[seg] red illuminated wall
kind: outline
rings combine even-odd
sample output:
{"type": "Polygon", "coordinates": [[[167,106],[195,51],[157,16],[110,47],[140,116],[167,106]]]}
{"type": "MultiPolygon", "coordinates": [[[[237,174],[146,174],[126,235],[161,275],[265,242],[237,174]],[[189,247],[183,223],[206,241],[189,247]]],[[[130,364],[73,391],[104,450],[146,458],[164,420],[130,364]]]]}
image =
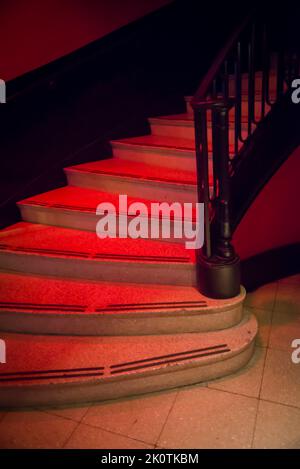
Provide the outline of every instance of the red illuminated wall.
{"type": "Polygon", "coordinates": [[[260,193],[245,215],[235,232],[233,240],[235,248],[242,259],[245,259],[268,250],[295,243],[300,242],[300,147],[298,147],[285,163],[281,167],[260,193]]]}
{"type": "Polygon", "coordinates": [[[170,0],[25,0],[0,0],[0,43],[1,53],[0,66],[0,78],[9,80],[52,61],[77,49],[125,25],[170,2],[170,0]]]}

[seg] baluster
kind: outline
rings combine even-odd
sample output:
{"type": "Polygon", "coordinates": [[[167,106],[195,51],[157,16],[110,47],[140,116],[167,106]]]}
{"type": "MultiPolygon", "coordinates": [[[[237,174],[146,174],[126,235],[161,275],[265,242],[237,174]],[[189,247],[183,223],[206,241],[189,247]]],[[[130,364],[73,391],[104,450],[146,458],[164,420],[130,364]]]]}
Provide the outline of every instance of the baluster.
{"type": "Polygon", "coordinates": [[[267,58],[268,54],[267,35],[267,28],[265,23],[263,26],[262,41],[263,41],[262,50],[262,83],[261,104],[261,120],[265,115],[265,107],[268,91],[268,62],[267,58]]]}
{"type": "Polygon", "coordinates": [[[226,102],[228,100],[229,96],[229,77],[228,66],[228,62],[229,61],[225,60],[224,65],[224,73],[222,86],[223,96],[226,102]]]}
{"type": "Polygon", "coordinates": [[[284,90],[284,52],[281,46],[280,49],[278,53],[277,62],[277,80],[276,93],[276,97],[277,101],[282,95],[284,90]]]}
{"type": "Polygon", "coordinates": [[[254,57],[255,35],[255,25],[252,25],[251,32],[251,36],[250,41],[248,45],[248,137],[251,133],[252,128],[252,124],[254,121],[254,110],[255,88],[255,70],[254,57]]]}
{"type": "Polygon", "coordinates": [[[239,154],[238,153],[238,140],[243,143],[246,141],[243,139],[242,132],[241,124],[242,116],[242,100],[241,67],[241,44],[242,43],[238,42],[237,47],[237,56],[235,66],[235,97],[234,95],[235,103],[235,155],[239,154]]]}
{"type": "MultiPolygon", "coordinates": [[[[218,145],[218,137],[216,133],[216,118],[214,110],[213,109],[209,112],[211,112],[212,128],[212,153],[214,153],[214,149],[216,149],[218,145]]],[[[212,199],[215,199],[218,195],[218,190],[217,173],[216,162],[215,158],[212,157],[213,169],[213,195],[212,199]]],[[[215,100],[217,99],[217,92],[216,79],[214,79],[213,82],[213,88],[212,99],[215,100]]]]}
{"type": "Polygon", "coordinates": [[[208,162],[208,152],[207,129],[207,112],[206,108],[199,108],[201,109],[194,108],[195,134],[196,163],[197,171],[197,179],[198,203],[204,203],[204,245],[202,251],[206,258],[210,258],[212,254],[211,247],[210,222],[209,209],[210,200],[209,195],[209,185],[208,162]]]}

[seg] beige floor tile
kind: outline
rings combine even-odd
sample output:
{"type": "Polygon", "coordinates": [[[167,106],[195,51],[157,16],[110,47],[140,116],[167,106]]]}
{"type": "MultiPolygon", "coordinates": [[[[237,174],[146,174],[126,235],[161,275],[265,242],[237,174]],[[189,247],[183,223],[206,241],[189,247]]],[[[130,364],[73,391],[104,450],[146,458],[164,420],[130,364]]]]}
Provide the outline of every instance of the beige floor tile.
{"type": "Polygon", "coordinates": [[[245,301],[245,305],[254,308],[263,309],[267,310],[272,311],[274,306],[277,288],[277,282],[267,284],[259,288],[253,292],[247,294],[245,301]]]}
{"type": "Polygon", "coordinates": [[[177,393],[176,391],[157,393],[153,395],[142,396],[138,398],[128,399],[95,405],[90,408],[83,420],[84,423],[95,426],[152,444],[156,442],[159,435],[166,420],[177,393]]]}
{"type": "Polygon", "coordinates": [[[280,283],[278,286],[278,290],[277,292],[275,306],[274,310],[276,311],[299,314],[300,316],[300,285],[294,284],[290,284],[280,283]]]}
{"type": "Polygon", "coordinates": [[[86,404],[88,405],[76,405],[60,407],[46,407],[38,408],[37,410],[68,419],[78,422],[81,422],[82,419],[87,412],[91,404],[86,404]]]}
{"type": "Polygon", "coordinates": [[[65,446],[66,449],[136,449],[149,449],[154,447],[143,443],[115,433],[108,432],[99,428],[88,426],[90,425],[80,424],[72,435],[70,439],[65,446]]]}
{"type": "Polygon", "coordinates": [[[254,448],[271,449],[300,449],[300,410],[283,405],[260,401],[254,438],[254,448]]]}
{"type": "Polygon", "coordinates": [[[280,311],[275,311],[273,314],[272,326],[270,335],[269,346],[270,348],[286,350],[291,352],[291,345],[293,340],[299,338],[300,340],[300,314],[294,312],[280,311]]]}
{"type": "Polygon", "coordinates": [[[158,447],[171,448],[249,448],[251,444],[254,427],[258,401],[255,399],[230,393],[212,389],[199,387],[199,389],[184,391],[180,391],[158,442],[158,447]]]}
{"type": "Polygon", "coordinates": [[[254,355],[247,366],[235,373],[214,381],[208,383],[209,388],[217,389],[252,397],[258,397],[259,395],[263,374],[263,370],[266,352],[266,348],[256,347],[254,355]]]}
{"type": "Polygon", "coordinates": [[[31,411],[22,411],[8,412],[4,417],[0,423],[0,447],[8,449],[13,448],[48,448],[61,448],[67,439],[75,428],[77,423],[70,420],[63,419],[59,417],[47,414],[43,412],[33,410],[31,411]]]}
{"type": "Polygon", "coordinates": [[[292,362],[291,355],[292,351],[285,351],[270,349],[267,352],[267,354],[260,398],[267,400],[288,405],[295,406],[300,408],[300,364],[297,365],[292,362]]]}

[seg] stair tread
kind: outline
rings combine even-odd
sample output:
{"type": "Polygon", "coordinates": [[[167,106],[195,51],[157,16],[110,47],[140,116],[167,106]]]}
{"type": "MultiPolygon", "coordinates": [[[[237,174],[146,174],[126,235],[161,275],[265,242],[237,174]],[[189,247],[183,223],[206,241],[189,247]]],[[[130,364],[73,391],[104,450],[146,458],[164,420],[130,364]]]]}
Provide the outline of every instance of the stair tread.
{"type": "MultiPolygon", "coordinates": [[[[189,130],[194,128],[194,118],[193,113],[189,113],[185,112],[187,113],[167,115],[152,117],[148,119],[151,126],[152,125],[172,126],[185,127],[189,129],[189,130]]],[[[232,132],[234,129],[234,109],[229,114],[229,128],[232,132]]],[[[241,125],[243,130],[246,130],[247,126],[247,120],[244,115],[242,118],[241,125]]],[[[208,132],[208,136],[210,136],[211,124],[211,120],[208,114],[207,124],[208,132]]],[[[233,147],[231,142],[231,152],[233,147]]]]}
{"type": "Polygon", "coordinates": [[[99,239],[95,232],[84,231],[58,227],[21,222],[4,229],[0,233],[0,251],[13,251],[16,253],[27,253],[59,257],[84,258],[96,261],[102,259],[112,261],[159,263],[185,263],[194,262],[194,251],[185,249],[183,245],[148,239],[112,238],[99,239]]]}
{"type": "Polygon", "coordinates": [[[194,118],[192,114],[185,113],[182,113],[178,114],[174,114],[161,116],[157,116],[149,118],[149,122],[153,123],[158,122],[162,123],[167,122],[171,122],[180,125],[182,124],[192,126],[194,125],[194,118]]]}
{"type": "Polygon", "coordinates": [[[257,326],[254,316],[246,315],[240,324],[229,329],[225,330],[206,333],[192,333],[157,336],[95,337],[39,336],[3,333],[1,337],[5,340],[7,353],[10,358],[7,363],[1,365],[0,375],[1,387],[20,385],[26,387],[35,384],[54,384],[95,381],[115,378],[119,376],[132,376],[150,374],[161,371],[171,371],[179,366],[187,366],[194,362],[211,363],[226,359],[240,352],[249,346],[255,335],[257,326]]]}
{"type": "Polygon", "coordinates": [[[185,151],[191,151],[194,157],[195,146],[194,142],[188,139],[171,137],[167,136],[158,136],[149,134],[141,136],[128,138],[124,139],[115,140],[110,143],[120,145],[125,145],[144,146],[148,148],[153,147],[155,148],[170,149],[185,151]]]}
{"type": "MultiPolygon", "coordinates": [[[[33,206],[38,208],[80,212],[84,212],[96,215],[96,210],[99,203],[104,202],[112,203],[116,207],[117,213],[125,213],[119,209],[119,194],[68,185],[58,189],[56,189],[24,199],[18,202],[18,206],[33,206]]],[[[151,203],[159,203],[160,201],[127,196],[127,206],[135,202],[139,202],[145,204],[150,214],[151,203]]],[[[195,219],[195,209],[193,206],[193,219],[195,219]]],[[[176,215],[171,214],[171,219],[176,218],[176,215]]]]}
{"type": "Polygon", "coordinates": [[[2,311],[14,312],[33,313],[37,315],[75,315],[87,317],[91,314],[95,315],[132,314],[136,316],[140,314],[154,314],[158,311],[163,312],[181,310],[186,314],[196,310],[199,314],[199,308],[205,315],[212,311],[225,310],[237,302],[237,298],[226,300],[216,300],[205,297],[195,287],[183,286],[136,284],[128,284],[113,282],[97,282],[81,280],[50,278],[44,278],[39,276],[0,272],[0,315],[2,311]]]}
{"type": "Polygon", "coordinates": [[[66,168],[67,173],[68,172],[76,171],[86,173],[105,174],[127,178],[170,183],[180,185],[195,185],[196,187],[197,180],[195,171],[184,171],[171,168],[157,166],[149,164],[122,160],[117,158],[113,158],[108,160],[103,160],[86,163],[66,168]]]}
{"type": "MultiPolygon", "coordinates": [[[[118,206],[118,200],[119,194],[111,193],[103,191],[79,187],[71,186],[68,185],[61,188],[56,189],[30,197],[19,202],[18,205],[38,205],[42,206],[45,205],[53,208],[57,208],[90,212],[96,214],[96,209],[100,202],[108,202],[118,206]]],[[[141,202],[150,207],[151,201],[146,199],[127,196],[128,204],[134,202],[141,202]]]]}

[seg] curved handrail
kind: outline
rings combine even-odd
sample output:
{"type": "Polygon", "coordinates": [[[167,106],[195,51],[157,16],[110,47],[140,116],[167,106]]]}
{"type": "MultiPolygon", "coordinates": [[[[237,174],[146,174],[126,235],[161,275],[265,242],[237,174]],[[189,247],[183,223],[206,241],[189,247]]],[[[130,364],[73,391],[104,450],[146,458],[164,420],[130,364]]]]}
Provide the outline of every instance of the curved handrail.
{"type": "Polygon", "coordinates": [[[197,102],[202,101],[206,98],[209,89],[220,70],[226,59],[237,42],[241,34],[248,25],[253,17],[254,13],[248,14],[235,30],[214,60],[208,71],[202,80],[195,94],[192,99],[191,104],[192,106],[197,104],[197,102]]]}
{"type": "Polygon", "coordinates": [[[286,92],[290,85],[290,80],[299,74],[299,60],[282,33],[279,42],[272,37],[272,24],[268,21],[263,10],[259,10],[257,16],[252,12],[239,25],[219,53],[203,79],[191,102],[194,114],[198,201],[204,204],[204,244],[202,250],[198,252],[198,286],[201,292],[210,297],[217,298],[229,298],[238,294],[240,287],[239,259],[231,243],[232,233],[231,197],[232,187],[232,179],[244,154],[245,145],[253,153],[253,142],[255,129],[260,127],[268,113],[286,92]],[[211,141],[210,154],[208,148],[208,137],[211,141]],[[275,52],[275,68],[272,61],[275,52]],[[247,69],[242,73],[243,68],[247,69]]]}

